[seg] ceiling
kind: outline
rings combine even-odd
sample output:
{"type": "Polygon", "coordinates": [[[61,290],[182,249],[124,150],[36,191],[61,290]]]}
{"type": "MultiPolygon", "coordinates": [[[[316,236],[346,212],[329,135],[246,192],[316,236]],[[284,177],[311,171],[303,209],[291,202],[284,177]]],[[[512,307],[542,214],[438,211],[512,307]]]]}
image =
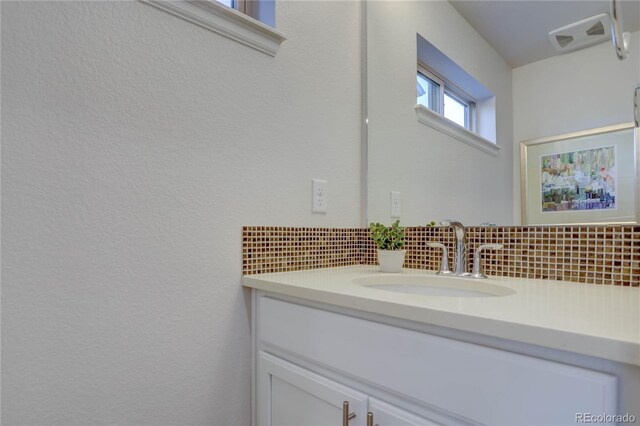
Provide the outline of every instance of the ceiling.
{"type": "MultiPolygon", "coordinates": [[[[452,5],[489,44],[514,68],[520,66],[559,54],[548,41],[548,32],[552,30],[595,15],[609,12],[610,1],[604,0],[449,0],[452,5]]],[[[632,32],[640,30],[640,0],[618,0],[625,32],[632,32]]]]}

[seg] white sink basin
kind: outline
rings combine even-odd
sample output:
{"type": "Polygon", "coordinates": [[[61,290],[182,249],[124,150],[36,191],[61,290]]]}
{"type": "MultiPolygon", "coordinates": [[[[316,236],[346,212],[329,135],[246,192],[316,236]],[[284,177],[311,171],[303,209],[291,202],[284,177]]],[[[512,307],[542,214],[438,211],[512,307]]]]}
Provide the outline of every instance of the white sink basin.
{"type": "Polygon", "coordinates": [[[401,293],[435,296],[458,297],[491,297],[504,296],[515,294],[514,290],[510,288],[484,282],[480,280],[456,277],[427,276],[417,275],[373,275],[353,279],[353,283],[373,289],[401,293]]]}

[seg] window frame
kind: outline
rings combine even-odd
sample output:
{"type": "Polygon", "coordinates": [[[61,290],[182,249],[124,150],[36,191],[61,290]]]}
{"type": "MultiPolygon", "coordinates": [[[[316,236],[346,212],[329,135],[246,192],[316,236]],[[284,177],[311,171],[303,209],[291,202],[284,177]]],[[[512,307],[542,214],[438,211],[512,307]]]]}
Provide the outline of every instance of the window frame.
{"type": "MultiPolygon", "coordinates": [[[[445,84],[444,80],[427,68],[422,66],[418,62],[418,73],[431,80],[438,85],[438,93],[437,110],[432,110],[438,114],[443,115],[444,111],[444,105],[443,101],[444,97],[444,90],[445,84]]],[[[432,109],[425,105],[424,106],[430,109],[432,109]]]]}
{"type": "Polygon", "coordinates": [[[139,0],[142,2],[216,33],[268,55],[274,57],[282,44],[286,39],[285,35],[271,26],[238,11],[216,0],[197,1],[187,0],[174,0],[170,1],[160,0],[139,0]]]}
{"type": "MultiPolygon", "coordinates": [[[[449,87],[445,86],[444,94],[448,96],[460,104],[464,106],[465,110],[464,115],[464,125],[463,127],[471,131],[474,131],[473,126],[475,120],[473,120],[473,114],[475,102],[468,100],[460,95],[449,87]]],[[[443,117],[449,119],[443,113],[443,117]]],[[[444,112],[444,102],[443,104],[443,110],[444,112]]]]}
{"type": "Polygon", "coordinates": [[[437,110],[432,109],[425,105],[421,104],[449,121],[463,128],[475,133],[476,129],[476,101],[469,95],[461,89],[431,69],[421,61],[417,61],[417,72],[430,79],[439,85],[439,89],[437,110]],[[457,123],[451,120],[444,115],[444,97],[445,93],[456,101],[465,106],[465,125],[461,126],[457,123]]]}
{"type": "MultiPolygon", "coordinates": [[[[255,19],[259,20],[257,16],[258,15],[257,11],[258,9],[255,4],[255,1],[247,0],[231,0],[231,4],[232,4],[231,8],[237,11],[255,19]]],[[[226,6],[224,3],[220,2],[222,4],[226,6]]],[[[213,1],[219,1],[215,0],[213,1]]]]}

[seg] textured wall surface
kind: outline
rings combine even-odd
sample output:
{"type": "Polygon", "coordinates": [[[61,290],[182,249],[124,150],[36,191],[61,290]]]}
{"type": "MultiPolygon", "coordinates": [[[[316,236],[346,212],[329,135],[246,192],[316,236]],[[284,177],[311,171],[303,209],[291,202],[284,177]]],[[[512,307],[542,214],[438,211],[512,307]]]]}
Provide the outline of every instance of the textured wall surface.
{"type": "Polygon", "coordinates": [[[287,37],[275,59],[139,2],[2,2],[2,423],[39,425],[134,424],[194,424],[237,425],[250,424],[250,352],[248,300],[240,285],[242,225],[360,226],[360,106],[359,5],[354,2],[278,2],[277,26],[287,37]],[[323,178],[329,181],[329,214],[311,215],[310,179],[323,178]]]}
{"type": "Polygon", "coordinates": [[[432,220],[458,219],[467,225],[478,225],[483,222],[492,222],[504,225],[512,224],[512,99],[511,68],[447,1],[402,1],[398,2],[370,2],[367,6],[368,115],[369,119],[368,138],[368,209],[369,221],[390,222],[390,191],[400,191],[402,202],[402,221],[407,225],[424,225],[432,220]],[[502,149],[496,158],[417,121],[415,109],[416,101],[416,32],[423,37],[494,93],[496,97],[497,143],[502,149]]]}

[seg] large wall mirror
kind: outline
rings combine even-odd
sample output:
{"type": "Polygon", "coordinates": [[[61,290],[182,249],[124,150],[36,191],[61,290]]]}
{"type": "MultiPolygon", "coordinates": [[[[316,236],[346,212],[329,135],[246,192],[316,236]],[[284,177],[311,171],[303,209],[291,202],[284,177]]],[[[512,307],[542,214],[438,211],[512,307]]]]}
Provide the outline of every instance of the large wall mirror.
{"type": "MultiPolygon", "coordinates": [[[[634,121],[633,92],[640,79],[640,1],[619,1],[625,32],[629,32],[629,57],[624,61],[617,59],[611,39],[608,1],[435,1],[368,1],[364,4],[366,52],[366,162],[367,168],[366,221],[388,223],[399,218],[404,225],[415,226],[455,218],[468,225],[495,223],[499,225],[521,224],[523,216],[528,224],[542,224],[550,215],[534,222],[522,206],[520,147],[520,142],[545,140],[555,135],[566,135],[610,127],[634,121]],[[550,38],[549,31],[564,29],[550,38]]],[[[618,155],[632,155],[638,160],[637,143],[617,148],[618,155]]],[[[563,223],[585,223],[584,215],[576,215],[563,223]]],[[[630,222],[628,213],[625,217],[610,216],[609,222],[630,222]]],[[[549,209],[567,207],[550,199],[546,205],[549,209]]],[[[533,150],[552,145],[538,144],[528,152],[531,159],[533,150]]],[[[632,138],[639,133],[629,128],[626,133],[632,138]]],[[[578,155],[605,155],[609,152],[595,152],[578,155]]],[[[547,223],[558,223],[559,212],[547,223]]],[[[584,146],[575,152],[594,149],[584,146]]],[[[565,155],[557,165],[564,166],[565,155]]]]}

